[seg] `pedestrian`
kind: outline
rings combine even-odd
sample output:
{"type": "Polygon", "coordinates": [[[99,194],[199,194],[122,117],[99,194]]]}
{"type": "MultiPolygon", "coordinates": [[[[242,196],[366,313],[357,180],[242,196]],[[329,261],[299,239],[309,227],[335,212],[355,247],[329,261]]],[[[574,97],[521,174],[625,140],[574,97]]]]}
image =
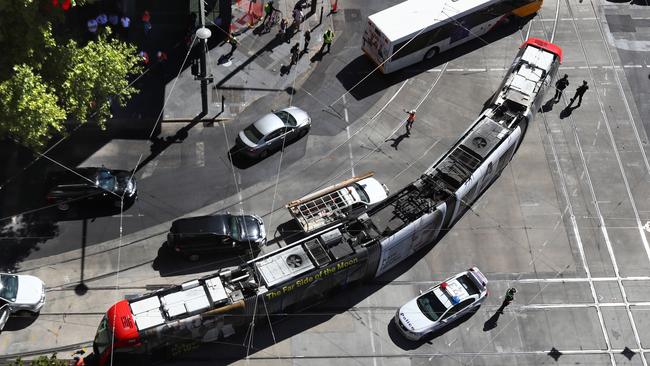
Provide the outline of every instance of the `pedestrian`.
{"type": "Polygon", "coordinates": [[[159,50],[157,53],[157,61],[160,63],[164,63],[166,60],[167,62],[168,57],[165,51],[159,50]]]}
{"type": "Polygon", "coordinates": [[[290,66],[296,65],[299,59],[299,50],[300,46],[299,43],[295,43],[295,44],[291,49],[291,59],[290,66]]]}
{"type": "Polygon", "coordinates": [[[587,84],[587,81],[583,80],[583,84],[577,88],[574,97],[570,99],[570,103],[568,107],[570,107],[576,99],[578,99],[578,103],[576,107],[576,108],[580,106],[582,101],[583,96],[585,93],[589,88],[587,84]]]}
{"type": "Polygon", "coordinates": [[[138,55],[141,59],[143,63],[145,66],[149,64],[149,57],[147,52],[143,50],[139,52],[138,55]]]}
{"type": "Polygon", "coordinates": [[[329,27],[323,35],[323,44],[319,52],[320,54],[329,53],[330,51],[331,44],[332,42],[334,37],[334,33],[329,27]],[[325,47],[327,47],[327,51],[324,52],[325,47]]]}
{"type": "Polygon", "coordinates": [[[274,11],[276,11],[278,10],[274,8],[274,5],[273,0],[269,0],[264,6],[264,9],[265,15],[262,21],[262,25],[265,25],[268,19],[269,20],[270,19],[274,11]]]}
{"type": "Polygon", "coordinates": [[[148,10],[145,10],[142,16],[142,20],[144,29],[145,35],[148,35],[149,32],[152,28],[151,21],[150,23],[151,18],[150,13],[149,14],[148,10]]]}
{"type": "Polygon", "coordinates": [[[306,30],[304,33],[304,48],[303,52],[305,52],[305,54],[308,50],[308,47],[311,39],[311,35],[310,30],[306,30]]]}
{"type": "Polygon", "coordinates": [[[128,31],[130,26],[130,18],[125,15],[120,18],[120,21],[121,27],[120,32],[121,36],[125,39],[127,39],[128,35],[128,31]]]}
{"type": "Polygon", "coordinates": [[[410,131],[416,118],[416,111],[414,110],[408,110],[404,109],[404,112],[408,114],[408,116],[406,121],[406,125],[407,133],[410,133],[410,131]]]}
{"type": "Polygon", "coordinates": [[[237,48],[239,42],[235,36],[230,35],[227,41],[230,44],[231,48],[228,54],[227,55],[226,54],[227,58],[233,57],[232,56],[237,48]]]}
{"type": "Polygon", "coordinates": [[[94,34],[97,32],[98,28],[98,24],[96,19],[94,18],[92,18],[87,21],[87,27],[89,32],[93,34],[94,34]]]}
{"type": "Polygon", "coordinates": [[[303,17],[304,16],[302,10],[298,8],[294,8],[292,14],[293,18],[293,22],[292,27],[295,27],[293,28],[297,29],[299,28],[301,23],[302,23],[303,17]]]}
{"type": "Polygon", "coordinates": [[[279,35],[280,38],[283,42],[286,38],[286,34],[287,30],[288,22],[286,18],[282,18],[280,22],[280,26],[279,35]]]}
{"type": "Polygon", "coordinates": [[[555,95],[553,99],[555,102],[559,102],[561,97],[564,90],[569,85],[568,76],[566,73],[562,78],[557,80],[555,84],[556,90],[555,95]]]}
{"type": "Polygon", "coordinates": [[[504,299],[500,307],[497,311],[497,313],[502,314],[505,307],[509,305],[513,300],[514,302],[514,297],[517,291],[515,288],[509,288],[506,292],[504,299]]]}
{"type": "Polygon", "coordinates": [[[108,18],[106,14],[104,13],[100,13],[96,18],[97,23],[101,26],[105,26],[107,24],[108,20],[108,18]]]}
{"type": "Polygon", "coordinates": [[[128,29],[130,25],[130,19],[129,17],[125,15],[126,16],[122,16],[120,19],[121,26],[125,29],[128,29]]]}
{"type": "Polygon", "coordinates": [[[111,14],[108,16],[108,20],[111,26],[116,27],[119,22],[119,16],[116,14],[111,14]]]}

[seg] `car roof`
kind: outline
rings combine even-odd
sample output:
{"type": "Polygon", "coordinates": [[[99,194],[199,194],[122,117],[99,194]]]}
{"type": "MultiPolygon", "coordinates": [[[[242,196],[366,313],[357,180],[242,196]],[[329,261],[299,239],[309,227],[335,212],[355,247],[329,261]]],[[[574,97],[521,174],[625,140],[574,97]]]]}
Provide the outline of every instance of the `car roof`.
{"type": "Polygon", "coordinates": [[[445,307],[449,308],[458,303],[470,298],[476,298],[479,293],[480,293],[474,282],[468,272],[463,272],[435,286],[432,291],[445,307]]]}
{"type": "Polygon", "coordinates": [[[258,120],[254,123],[255,128],[259,131],[265,136],[274,131],[280,128],[285,127],[283,121],[273,113],[269,113],[258,120]]]}
{"type": "Polygon", "coordinates": [[[228,214],[218,214],[216,215],[212,215],[184,218],[176,220],[172,223],[171,232],[174,233],[195,233],[208,232],[222,235],[226,235],[228,233],[227,228],[228,228],[229,220],[232,215],[228,214]]]}
{"type": "Polygon", "coordinates": [[[47,173],[47,181],[50,186],[58,185],[83,184],[93,185],[99,172],[103,170],[109,172],[114,176],[121,173],[128,173],[127,171],[119,170],[114,170],[103,167],[84,167],[72,169],[74,171],[66,170],[53,170],[47,173]]]}

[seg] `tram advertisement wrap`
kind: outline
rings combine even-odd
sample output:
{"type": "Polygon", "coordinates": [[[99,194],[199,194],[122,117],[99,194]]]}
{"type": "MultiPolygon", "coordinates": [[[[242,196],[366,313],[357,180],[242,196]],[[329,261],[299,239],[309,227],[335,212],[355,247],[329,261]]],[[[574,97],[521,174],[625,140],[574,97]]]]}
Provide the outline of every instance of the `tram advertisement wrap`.
{"type": "Polygon", "coordinates": [[[290,283],[279,286],[278,288],[270,291],[266,294],[267,299],[271,300],[283,295],[291,292],[297,289],[310,284],[316,281],[322,280],[334,274],[347,269],[359,263],[359,257],[355,257],[353,258],[347,259],[325,268],[321,269],[317,272],[313,272],[290,283]]]}

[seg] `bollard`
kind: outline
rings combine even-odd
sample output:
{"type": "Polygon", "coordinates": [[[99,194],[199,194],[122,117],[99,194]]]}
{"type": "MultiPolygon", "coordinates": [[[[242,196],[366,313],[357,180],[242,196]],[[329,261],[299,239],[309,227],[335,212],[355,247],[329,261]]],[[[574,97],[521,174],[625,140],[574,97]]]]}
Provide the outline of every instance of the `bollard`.
{"type": "Polygon", "coordinates": [[[338,0],[335,0],[333,4],[331,6],[331,12],[332,14],[336,14],[338,10],[338,0]]]}

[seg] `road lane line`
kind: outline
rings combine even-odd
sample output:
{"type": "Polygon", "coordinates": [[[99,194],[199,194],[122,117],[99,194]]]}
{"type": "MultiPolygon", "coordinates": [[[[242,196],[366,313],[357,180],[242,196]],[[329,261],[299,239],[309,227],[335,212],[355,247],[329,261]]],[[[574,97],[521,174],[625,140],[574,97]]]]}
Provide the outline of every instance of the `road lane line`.
{"type": "Polygon", "coordinates": [[[200,141],[202,142],[196,142],[196,158],[197,158],[196,162],[198,167],[205,167],[205,163],[204,142],[200,141]]]}

